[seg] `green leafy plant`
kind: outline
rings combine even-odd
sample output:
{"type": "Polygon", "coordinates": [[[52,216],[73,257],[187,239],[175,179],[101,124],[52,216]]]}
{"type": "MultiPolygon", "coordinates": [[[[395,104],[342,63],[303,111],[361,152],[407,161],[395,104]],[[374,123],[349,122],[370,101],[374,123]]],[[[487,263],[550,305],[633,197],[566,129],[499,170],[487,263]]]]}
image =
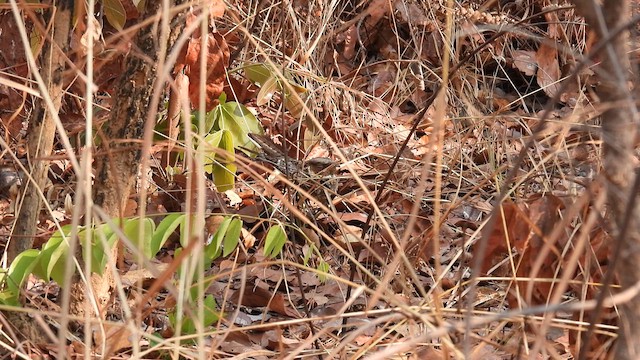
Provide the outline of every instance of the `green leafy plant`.
{"type": "MultiPolygon", "coordinates": [[[[212,295],[208,295],[203,298],[204,312],[204,317],[197,321],[201,321],[202,327],[206,328],[212,325],[219,320],[221,314],[217,309],[217,304],[214,297],[212,295]]],[[[196,334],[198,329],[196,323],[192,318],[188,317],[181,321],[181,334],[185,335],[196,334]]],[[[176,327],[178,322],[177,314],[175,311],[168,314],[169,320],[172,326],[176,327]]],[[[192,297],[187,301],[191,304],[196,304],[196,299],[192,297]]]]}
{"type": "Polygon", "coordinates": [[[231,133],[227,130],[220,130],[212,134],[207,135],[204,139],[202,146],[206,145],[204,150],[206,155],[207,162],[205,166],[205,172],[213,175],[214,182],[218,190],[222,192],[233,189],[237,167],[234,161],[234,142],[231,133]]]}
{"type": "Polygon", "coordinates": [[[254,64],[243,67],[243,69],[247,78],[254,83],[261,86],[257,96],[257,105],[260,106],[267,104],[277,92],[281,95],[285,107],[295,118],[299,117],[302,113],[303,106],[299,99],[305,100],[307,92],[306,88],[298,84],[295,79],[295,75],[290,71],[284,70],[284,78],[279,76],[276,71],[267,65],[263,64],[254,64]],[[297,98],[293,93],[298,94],[297,98]]]}
{"type": "Polygon", "coordinates": [[[22,285],[28,276],[32,271],[36,264],[36,260],[40,252],[40,251],[34,249],[30,249],[20,254],[16,257],[7,271],[0,274],[0,283],[5,284],[5,286],[1,292],[0,290],[0,304],[15,306],[19,306],[19,294],[22,285]]]}
{"type": "MultiPolygon", "coordinates": [[[[232,253],[238,247],[243,222],[238,216],[227,216],[220,224],[217,230],[211,237],[203,252],[203,259],[205,270],[211,267],[211,263],[221,255],[225,257],[232,253]]],[[[217,309],[215,298],[211,295],[201,294],[197,282],[198,278],[198,274],[194,274],[193,279],[194,285],[191,286],[189,291],[186,305],[193,308],[199,299],[203,297],[204,317],[200,319],[202,326],[206,328],[218,321],[220,315],[217,309]]],[[[192,318],[182,319],[179,324],[177,315],[175,310],[169,313],[169,320],[174,328],[180,327],[182,334],[195,334],[198,330],[192,318]]],[[[212,278],[204,280],[203,288],[205,289],[210,285],[212,278]]],[[[176,249],[176,256],[179,256],[182,249],[176,249]]],[[[186,243],[181,244],[186,247],[186,243]]]]}
{"type": "MultiPolygon", "coordinates": [[[[33,274],[44,280],[53,280],[64,287],[64,271],[69,254],[69,247],[67,239],[72,233],[72,225],[65,225],[59,230],[52,234],[41,250],[30,249],[18,255],[8,270],[0,274],[0,280],[4,287],[0,292],[0,303],[14,305],[18,304],[19,289],[29,274],[33,274]]],[[[184,214],[169,214],[156,226],[152,219],[146,218],[115,219],[113,223],[118,224],[122,227],[122,232],[134,246],[138,246],[142,254],[148,259],[154,258],[168,239],[179,227],[182,231],[188,216],[184,214]],[[139,238],[141,227],[144,227],[144,238],[139,238]]],[[[77,235],[83,247],[89,246],[92,259],[92,271],[100,275],[105,268],[109,253],[119,236],[110,224],[100,224],[89,229],[82,227],[78,227],[77,235]],[[103,243],[107,243],[107,248],[103,247],[103,243]]],[[[228,256],[238,245],[243,221],[238,216],[230,216],[225,219],[220,227],[212,237],[212,241],[205,247],[204,255],[207,268],[217,258],[221,255],[228,256]]],[[[181,230],[181,238],[180,243],[185,247],[187,242],[181,230]]]]}
{"type": "Polygon", "coordinates": [[[271,227],[266,235],[264,249],[263,251],[265,256],[270,257],[275,257],[281,253],[284,246],[287,241],[287,236],[284,227],[279,223],[272,226],[271,227]]]}
{"type": "Polygon", "coordinates": [[[233,139],[233,143],[237,146],[253,148],[253,144],[248,137],[249,133],[263,134],[262,126],[255,116],[243,105],[234,101],[226,102],[226,93],[222,93],[219,99],[219,105],[205,115],[205,123],[208,128],[206,132],[212,133],[222,130],[228,130],[233,139]]]}
{"type": "Polygon", "coordinates": [[[212,260],[218,257],[222,253],[223,257],[230,255],[238,245],[242,227],[242,221],[239,217],[234,216],[230,217],[226,217],[222,222],[217,230],[213,235],[210,243],[205,248],[205,258],[212,259],[212,260]]]}
{"type": "Polygon", "coordinates": [[[242,148],[252,149],[256,147],[250,140],[248,134],[253,133],[262,134],[263,130],[259,122],[251,112],[243,105],[236,102],[227,102],[224,92],[219,98],[220,104],[205,115],[205,125],[208,133],[205,137],[202,145],[204,149],[208,162],[205,167],[205,172],[213,175],[214,182],[220,192],[233,189],[237,167],[234,162],[234,150],[242,148]]]}
{"type": "MultiPolygon", "coordinates": [[[[205,135],[203,140],[195,144],[198,150],[204,152],[206,161],[205,172],[212,175],[214,183],[218,190],[222,192],[234,188],[236,168],[234,150],[252,150],[256,147],[249,137],[250,133],[260,134],[264,132],[259,121],[244,105],[233,101],[227,102],[224,92],[219,98],[219,104],[213,109],[204,115],[204,131],[205,135]]],[[[161,140],[169,135],[169,120],[165,119],[156,126],[157,139],[161,140]]],[[[200,132],[197,126],[199,114],[196,110],[191,116],[191,122],[192,132],[196,133],[200,132]]],[[[178,139],[184,140],[185,134],[183,123],[178,139]]],[[[183,158],[183,153],[178,157],[183,158]]]]}

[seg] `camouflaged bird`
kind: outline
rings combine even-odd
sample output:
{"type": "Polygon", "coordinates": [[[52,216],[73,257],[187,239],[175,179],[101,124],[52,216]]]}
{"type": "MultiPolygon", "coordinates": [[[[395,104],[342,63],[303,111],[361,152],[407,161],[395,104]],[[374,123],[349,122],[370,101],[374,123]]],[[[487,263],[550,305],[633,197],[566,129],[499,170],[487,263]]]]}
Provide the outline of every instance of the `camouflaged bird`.
{"type": "Polygon", "coordinates": [[[328,174],[333,170],[335,170],[336,164],[333,160],[325,157],[320,157],[311,159],[304,161],[300,161],[286,155],[284,149],[276,144],[268,137],[264,135],[254,134],[249,134],[249,137],[261,148],[262,152],[257,154],[257,160],[268,163],[285,175],[293,175],[299,173],[303,173],[308,175],[313,174],[328,174]]]}

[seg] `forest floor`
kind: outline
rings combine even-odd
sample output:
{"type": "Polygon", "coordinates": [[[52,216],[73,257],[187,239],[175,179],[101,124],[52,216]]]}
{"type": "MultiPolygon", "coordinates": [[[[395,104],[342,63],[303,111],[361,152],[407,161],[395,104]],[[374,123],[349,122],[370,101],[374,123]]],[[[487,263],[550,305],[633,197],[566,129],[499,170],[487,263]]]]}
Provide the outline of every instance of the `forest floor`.
{"type": "MultiPolygon", "coordinates": [[[[240,219],[234,244],[226,243],[201,275],[211,312],[183,299],[184,272],[175,272],[187,246],[174,226],[150,261],[153,271],[137,262],[135,252],[125,251],[118,264],[121,294],[115,294],[102,327],[94,329],[90,353],[107,353],[116,358],[329,358],[491,359],[536,358],[572,359],[581,346],[591,359],[607,357],[616,333],[616,308],[594,309],[586,304],[601,291],[609,252],[606,216],[596,179],[601,167],[597,64],[583,60],[597,40],[571,5],[551,5],[545,1],[504,2],[377,0],[358,2],[301,0],[289,2],[238,2],[215,21],[216,30],[229,46],[225,98],[248,109],[263,129],[262,147],[252,146],[260,155],[237,148],[233,187],[221,192],[214,168],[206,177],[206,191],[196,195],[185,157],[171,157],[172,167],[165,167],[165,145],[153,146],[146,189],[137,188],[124,215],[130,218],[137,214],[145,192],[145,211],[157,227],[168,214],[185,213],[200,195],[206,198],[203,239],[224,242],[231,219],[240,219]],[[176,329],[176,316],[194,321],[176,329]],[[281,249],[272,250],[274,239],[285,239],[281,249]]],[[[26,122],[11,117],[24,101],[6,86],[0,88],[0,106],[13,111],[1,114],[8,146],[0,172],[0,236],[10,238],[20,174],[7,150],[23,158],[26,122]]],[[[49,210],[42,212],[36,243],[38,248],[50,241],[60,225],[71,224],[76,177],[60,143],[51,161],[50,184],[43,189],[49,210]]],[[[54,282],[30,276],[21,300],[40,322],[55,327],[61,288],[54,282]]],[[[121,63],[105,61],[95,79],[103,96],[97,99],[95,124],[104,124],[121,63]]],[[[79,154],[85,118],[80,105],[69,97],[63,105],[64,125],[79,154]]],[[[57,336],[48,345],[33,340],[17,347],[5,323],[3,329],[5,349],[54,357],[61,346],[57,336]]],[[[71,332],[65,346],[68,354],[86,354],[86,326],[71,332]]],[[[117,31],[104,22],[105,48],[118,49],[117,31]]],[[[0,13],[0,33],[13,31],[11,13],[0,13]]],[[[10,70],[26,78],[25,70],[15,67],[10,70]]],[[[79,88],[70,86],[68,92],[80,94],[79,88]]]]}

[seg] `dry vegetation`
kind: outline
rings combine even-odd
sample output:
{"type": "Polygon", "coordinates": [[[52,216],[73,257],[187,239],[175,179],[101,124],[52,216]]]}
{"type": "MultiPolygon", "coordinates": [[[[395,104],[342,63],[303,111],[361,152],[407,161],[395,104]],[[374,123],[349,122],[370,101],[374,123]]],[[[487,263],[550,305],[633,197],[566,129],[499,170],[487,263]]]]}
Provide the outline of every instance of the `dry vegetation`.
{"type": "MultiPolygon", "coordinates": [[[[86,295],[74,311],[74,289],[34,274],[26,278],[17,307],[4,306],[0,343],[6,358],[83,357],[144,358],[397,358],[418,359],[611,358],[617,335],[618,313],[612,295],[620,292],[619,280],[609,272],[613,240],[602,172],[601,114],[620,104],[600,102],[599,39],[570,4],[552,5],[544,0],[471,2],[404,0],[338,1],[271,1],[235,1],[219,14],[220,5],[175,8],[161,16],[131,16],[120,32],[105,18],[92,49],[87,47],[86,25],[71,30],[72,51],[68,54],[53,154],[33,160],[49,163],[48,180],[35,193],[44,205],[32,234],[37,250],[63,225],[73,228],[118,218],[149,217],[156,225],[170,213],[192,214],[193,225],[170,230],[160,250],[147,260],[136,248],[134,239],[145,239],[142,226],[115,232],[118,243],[103,264],[113,276],[107,298],[83,285],[86,295]],[[248,142],[231,157],[221,142],[213,156],[202,144],[207,134],[202,117],[188,117],[193,108],[214,108],[223,89],[228,101],[245,105],[264,130],[262,153],[248,142]],[[153,29],[157,40],[164,28],[168,45],[146,82],[149,105],[136,113],[139,126],[126,133],[114,132],[115,112],[132,117],[122,105],[122,85],[133,56],[149,62],[135,35],[140,27],[153,29]],[[202,260],[208,242],[233,214],[242,219],[238,246],[229,246],[210,264],[202,260]],[[126,181],[102,182],[102,174],[121,165],[135,170],[134,187],[125,190],[126,181]],[[187,11],[185,36],[172,38],[168,17],[187,11]],[[281,251],[265,252],[271,230],[280,228],[288,239],[281,251]],[[90,56],[96,93],[89,97],[84,77],[90,56]],[[219,179],[235,169],[234,182],[226,192],[219,179]],[[133,151],[134,156],[110,169],[118,154],[133,151]],[[214,35],[200,36],[200,21],[206,20],[214,35]],[[253,70],[268,69],[268,76],[257,82],[253,70]],[[212,156],[220,167],[207,172],[212,156]],[[195,302],[184,294],[198,290],[195,302]],[[200,53],[202,43],[207,42],[209,52],[200,53]]],[[[0,44],[0,93],[3,162],[0,172],[2,238],[17,242],[14,224],[29,177],[27,123],[39,105],[33,72],[29,70],[12,11],[0,9],[0,33],[18,45],[0,44]]],[[[72,246],[54,279],[85,285],[92,277],[79,259],[85,277],[72,275],[73,258],[88,249],[72,246]]],[[[27,32],[43,38],[47,28],[38,9],[19,13],[27,32]]],[[[78,231],[72,231],[68,240],[77,244],[78,231]]]]}

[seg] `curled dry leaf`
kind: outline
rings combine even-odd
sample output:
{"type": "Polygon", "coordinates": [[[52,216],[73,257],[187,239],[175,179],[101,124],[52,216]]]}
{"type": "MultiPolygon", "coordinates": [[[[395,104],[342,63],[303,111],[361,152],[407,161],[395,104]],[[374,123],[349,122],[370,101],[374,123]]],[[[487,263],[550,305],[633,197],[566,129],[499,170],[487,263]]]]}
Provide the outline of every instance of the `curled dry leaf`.
{"type": "MultiPolygon", "coordinates": [[[[226,81],[225,71],[229,64],[230,51],[228,45],[222,36],[217,32],[206,34],[206,74],[201,74],[201,68],[200,61],[202,49],[202,37],[200,33],[196,31],[182,50],[181,56],[177,60],[178,72],[180,67],[184,68],[186,74],[189,79],[189,95],[192,105],[198,105],[200,97],[201,82],[204,78],[205,100],[205,110],[209,111],[215,107],[218,103],[218,98],[222,92],[226,81]]],[[[186,23],[195,21],[195,15],[191,14],[186,23]]]]}
{"type": "Polygon", "coordinates": [[[342,55],[345,59],[350,60],[354,58],[356,53],[355,48],[356,43],[357,45],[357,30],[355,26],[352,26],[343,33],[339,34],[336,39],[338,43],[344,43],[344,47],[342,55]]]}
{"type": "MultiPolygon", "coordinates": [[[[547,34],[549,38],[554,39],[561,39],[563,30],[561,25],[562,23],[558,16],[558,13],[555,11],[546,11],[544,15],[545,19],[547,22],[547,34]]],[[[547,10],[551,10],[553,8],[557,8],[557,5],[553,5],[543,8],[543,11],[547,10]]]]}
{"type": "Polygon", "coordinates": [[[140,11],[138,9],[136,5],[139,4],[139,1],[127,0],[122,0],[122,5],[126,15],[126,19],[129,20],[137,19],[140,15],[140,11]]]}
{"type": "MultiPolygon", "coordinates": [[[[494,229],[488,238],[485,260],[482,266],[482,270],[485,274],[492,266],[510,254],[509,249],[514,248],[519,258],[509,260],[517,265],[517,277],[525,279],[529,278],[545,280],[546,281],[536,281],[534,285],[529,287],[533,292],[524,294],[527,302],[531,304],[544,304],[552,291],[552,283],[546,280],[553,279],[555,275],[555,270],[562,259],[561,250],[566,239],[551,239],[547,238],[560,221],[560,211],[564,208],[564,204],[558,197],[551,195],[542,196],[538,195],[530,198],[526,207],[512,202],[505,202],[502,206],[502,210],[498,215],[498,220],[494,229]]],[[[512,306],[517,306],[515,293],[510,293],[508,300],[512,306]]],[[[528,280],[520,284],[522,291],[528,287],[528,280]]]]}

